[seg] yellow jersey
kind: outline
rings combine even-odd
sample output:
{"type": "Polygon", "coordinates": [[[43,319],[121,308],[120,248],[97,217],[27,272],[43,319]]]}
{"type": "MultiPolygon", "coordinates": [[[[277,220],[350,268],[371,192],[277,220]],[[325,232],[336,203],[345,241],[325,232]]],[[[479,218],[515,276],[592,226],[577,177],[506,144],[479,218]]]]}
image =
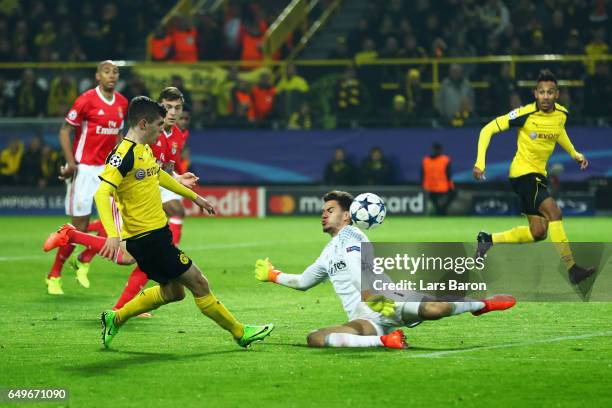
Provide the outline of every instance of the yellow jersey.
{"type": "Polygon", "coordinates": [[[158,178],[160,169],[149,145],[139,144],[127,139],[123,139],[108,156],[105,168],[98,178],[115,188],[114,196],[123,221],[121,238],[124,239],[140,235],[164,227],[168,221],[163,209],[162,204],[158,178]]]}
{"type": "Polygon", "coordinates": [[[558,142],[574,159],[577,153],[566,132],[565,127],[569,113],[567,109],[557,103],[553,111],[546,113],[538,109],[536,102],[516,109],[489,122],[481,131],[478,146],[478,155],[475,166],[484,171],[485,165],[486,151],[492,135],[507,130],[512,127],[518,129],[517,150],[510,167],[509,177],[514,178],[531,173],[539,173],[545,176],[547,175],[546,167],[547,163],[558,142]]]}

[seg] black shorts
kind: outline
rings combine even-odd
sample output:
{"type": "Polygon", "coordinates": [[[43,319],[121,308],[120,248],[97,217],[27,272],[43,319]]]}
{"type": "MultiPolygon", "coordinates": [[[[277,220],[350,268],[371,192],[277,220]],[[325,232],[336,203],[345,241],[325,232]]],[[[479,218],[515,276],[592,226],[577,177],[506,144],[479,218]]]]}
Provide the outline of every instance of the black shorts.
{"type": "Polygon", "coordinates": [[[541,203],[550,196],[548,189],[547,178],[541,174],[537,173],[531,173],[515,178],[509,178],[514,192],[520,197],[521,213],[528,215],[532,215],[543,216],[538,209],[541,203]]]}
{"type": "Polygon", "coordinates": [[[126,250],[135,258],[140,269],[146,273],[149,278],[161,284],[166,283],[170,280],[177,278],[191,267],[192,263],[191,259],[173,244],[171,231],[167,225],[164,228],[153,231],[143,236],[136,238],[130,238],[126,239],[126,250]]]}

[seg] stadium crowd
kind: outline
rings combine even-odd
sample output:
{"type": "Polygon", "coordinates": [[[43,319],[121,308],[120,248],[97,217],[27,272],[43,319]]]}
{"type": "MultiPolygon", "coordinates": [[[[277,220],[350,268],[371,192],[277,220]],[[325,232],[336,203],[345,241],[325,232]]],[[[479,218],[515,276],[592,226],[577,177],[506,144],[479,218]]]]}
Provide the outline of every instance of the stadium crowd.
{"type": "MultiPolygon", "coordinates": [[[[213,91],[197,89],[176,73],[168,79],[183,91],[191,108],[194,127],[265,127],[295,129],[382,126],[461,126],[478,124],[495,114],[512,109],[533,99],[529,82],[543,65],[539,63],[517,64],[515,72],[510,64],[440,64],[439,89],[432,93],[432,65],[368,65],[369,60],[426,57],[461,57],[555,53],[592,56],[609,54],[610,34],[609,3],[603,0],[547,0],[540,2],[521,0],[421,0],[413,1],[393,0],[368,3],[366,14],[345,37],[339,37],[330,58],[353,60],[352,66],[320,67],[287,65],[276,69],[249,72],[236,66],[225,66],[226,71],[213,91]]],[[[153,59],[179,61],[261,59],[261,35],[286,3],[282,0],[268,2],[232,1],[215,13],[198,14],[195,19],[176,17],[154,30],[165,11],[158,3],[145,0],[133,2],[119,13],[114,3],[59,1],[54,2],[26,1],[0,12],[0,33],[0,59],[4,61],[94,60],[106,58],[124,58],[131,46],[144,47],[130,42],[155,30],[149,50],[153,59]],[[87,27],[98,25],[97,35],[90,35],[87,27]],[[74,58],[75,50],[81,50],[82,57],[74,58]],[[126,27],[139,35],[126,35],[126,27]]],[[[92,85],[89,72],[32,70],[0,70],[0,115],[11,117],[62,117],[77,95],[92,85]]],[[[608,63],[569,62],[549,64],[559,79],[573,81],[570,87],[562,87],[560,103],[572,110],[572,121],[605,126],[611,123],[612,102],[608,96],[612,88],[608,63]]],[[[149,95],[147,78],[125,68],[118,89],[129,98],[140,94],[149,95]]],[[[284,52],[292,45],[288,40],[284,52]]]]}

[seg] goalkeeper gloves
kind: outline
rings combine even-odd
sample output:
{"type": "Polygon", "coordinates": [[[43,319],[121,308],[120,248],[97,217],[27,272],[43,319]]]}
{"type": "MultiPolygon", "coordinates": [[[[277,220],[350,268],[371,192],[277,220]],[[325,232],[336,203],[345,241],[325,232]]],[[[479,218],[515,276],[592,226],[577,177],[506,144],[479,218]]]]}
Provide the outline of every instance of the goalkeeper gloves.
{"type": "Polygon", "coordinates": [[[395,312],[395,302],[391,299],[386,298],[382,295],[374,295],[366,298],[366,303],[370,309],[383,315],[389,317],[394,316],[395,312]]]}
{"type": "Polygon", "coordinates": [[[276,282],[277,276],[281,273],[275,269],[267,257],[266,259],[258,259],[255,264],[255,278],[260,281],[265,282],[269,281],[276,282]]]}

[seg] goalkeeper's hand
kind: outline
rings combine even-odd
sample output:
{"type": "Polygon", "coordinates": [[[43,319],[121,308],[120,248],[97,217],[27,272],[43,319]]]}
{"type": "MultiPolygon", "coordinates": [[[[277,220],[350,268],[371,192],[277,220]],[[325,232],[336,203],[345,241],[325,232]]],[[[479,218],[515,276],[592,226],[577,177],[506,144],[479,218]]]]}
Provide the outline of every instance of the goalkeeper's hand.
{"type": "Polygon", "coordinates": [[[278,276],[279,272],[275,270],[268,258],[264,259],[258,259],[255,264],[255,278],[261,282],[265,282],[269,281],[276,282],[276,277],[278,276]]]}
{"type": "Polygon", "coordinates": [[[393,316],[395,313],[395,302],[391,299],[387,298],[382,295],[372,295],[366,299],[366,303],[370,309],[383,315],[389,317],[393,316]]]}

